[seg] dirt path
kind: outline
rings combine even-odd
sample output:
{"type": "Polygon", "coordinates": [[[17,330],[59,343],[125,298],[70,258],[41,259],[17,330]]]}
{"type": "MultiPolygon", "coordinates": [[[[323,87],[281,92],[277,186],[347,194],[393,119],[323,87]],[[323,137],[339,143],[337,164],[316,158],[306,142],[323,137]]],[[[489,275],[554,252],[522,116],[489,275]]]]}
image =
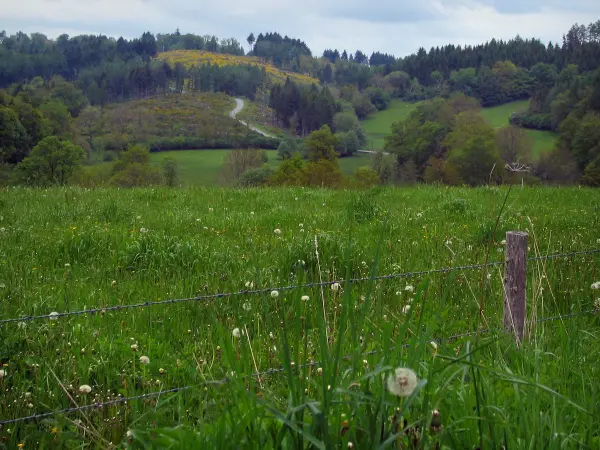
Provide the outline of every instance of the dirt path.
{"type": "MultiPolygon", "coordinates": [[[[236,119],[237,114],[243,109],[244,103],[243,99],[235,98],[236,103],[236,107],[229,114],[231,118],[236,119]]],[[[248,127],[253,131],[262,135],[266,137],[272,138],[276,138],[276,137],[261,130],[251,125],[249,125],[244,121],[237,119],[241,124],[248,127]]]]}

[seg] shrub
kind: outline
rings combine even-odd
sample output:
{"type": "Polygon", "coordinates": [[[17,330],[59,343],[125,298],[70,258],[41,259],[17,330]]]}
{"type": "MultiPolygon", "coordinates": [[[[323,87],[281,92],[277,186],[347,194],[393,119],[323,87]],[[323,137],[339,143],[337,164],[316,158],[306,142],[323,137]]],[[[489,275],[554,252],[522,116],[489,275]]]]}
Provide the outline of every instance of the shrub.
{"type": "Polygon", "coordinates": [[[268,166],[259,167],[250,169],[243,173],[236,182],[236,186],[241,187],[252,187],[261,186],[266,184],[268,179],[273,173],[273,169],[268,166]]]}
{"type": "Polygon", "coordinates": [[[360,188],[369,188],[380,184],[380,179],[379,175],[376,170],[368,167],[360,167],[356,169],[354,174],[355,182],[356,186],[360,188]]]}

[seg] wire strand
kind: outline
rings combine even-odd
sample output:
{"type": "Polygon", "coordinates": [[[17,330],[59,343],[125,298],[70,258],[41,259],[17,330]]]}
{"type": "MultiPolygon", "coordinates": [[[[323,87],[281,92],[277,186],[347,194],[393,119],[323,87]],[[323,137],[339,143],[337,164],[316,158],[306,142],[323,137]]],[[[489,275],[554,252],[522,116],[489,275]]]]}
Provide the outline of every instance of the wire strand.
{"type": "MultiPolygon", "coordinates": [[[[165,390],[128,397],[124,397],[104,402],[97,402],[87,405],[69,408],[0,421],[0,428],[6,425],[27,421],[43,419],[49,417],[94,409],[100,409],[111,406],[128,403],[132,401],[141,400],[158,397],[169,394],[182,392],[194,388],[204,387],[212,385],[223,385],[229,382],[230,378],[222,378],[224,379],[207,381],[194,385],[189,385],[181,387],[177,387],[165,390]]],[[[487,334],[497,331],[502,331],[502,328],[491,328],[465,332],[438,339],[432,339],[431,341],[442,344],[456,340],[461,338],[473,336],[479,334],[487,334]]],[[[535,323],[566,319],[599,312],[597,308],[539,319],[535,323]]],[[[257,378],[261,378],[267,376],[275,375],[285,372],[285,368],[282,367],[278,368],[273,368],[243,376],[242,379],[257,378]]],[[[299,365],[296,369],[315,367],[319,366],[323,363],[314,361],[299,365]]],[[[383,350],[374,350],[362,353],[360,357],[376,355],[383,352],[383,350]]],[[[340,359],[347,361],[352,359],[352,355],[345,355],[340,359]]],[[[406,348],[410,347],[410,344],[403,344],[402,347],[406,348]]],[[[389,349],[390,352],[397,348],[394,346],[389,349]]]]}
{"type": "MultiPolygon", "coordinates": [[[[349,284],[368,281],[376,281],[393,279],[417,277],[432,274],[447,273],[462,270],[472,270],[503,265],[505,261],[496,261],[485,264],[478,264],[466,265],[421,271],[408,272],[370,277],[355,278],[347,280],[318,282],[252,290],[242,290],[234,292],[212,294],[185,298],[151,301],[133,304],[112,306],[67,312],[28,316],[0,320],[0,325],[18,322],[24,322],[43,319],[56,319],[71,316],[102,314],[106,313],[153,306],[174,304],[186,302],[208,302],[218,299],[244,295],[253,295],[270,293],[275,290],[280,291],[285,291],[304,288],[311,288],[332,285],[336,283],[343,284],[349,284]]],[[[600,253],[600,249],[587,250],[568,253],[545,255],[528,258],[528,261],[546,260],[591,254],[600,253]]]]}

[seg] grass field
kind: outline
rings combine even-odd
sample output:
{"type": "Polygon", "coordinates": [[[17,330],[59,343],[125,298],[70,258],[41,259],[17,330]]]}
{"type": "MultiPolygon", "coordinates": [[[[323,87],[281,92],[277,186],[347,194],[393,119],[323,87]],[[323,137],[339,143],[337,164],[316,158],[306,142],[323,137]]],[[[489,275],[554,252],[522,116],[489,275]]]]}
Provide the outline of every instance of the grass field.
{"type": "MultiPolygon", "coordinates": [[[[512,190],[495,232],[493,227],[507,192],[505,188],[450,188],[420,187],[356,192],[302,189],[254,190],[186,189],[0,189],[0,315],[1,319],[192,297],[196,300],[97,313],[0,325],[0,422],[9,419],[191,385],[189,389],[65,415],[9,424],[0,428],[0,444],[6,448],[152,448],[289,448],[423,448],[495,448],[526,449],[600,448],[596,419],[600,413],[599,316],[591,313],[561,320],[530,324],[528,340],[518,350],[510,337],[495,331],[431,345],[431,340],[469,330],[500,327],[503,289],[501,268],[459,271],[343,284],[345,278],[414,271],[484,262],[503,260],[501,240],[507,230],[529,230],[531,254],[588,249],[597,246],[600,219],[596,189],[525,188],[512,190]],[[385,380],[398,366],[413,369],[420,381],[394,384],[394,389],[411,395],[397,398],[388,391],[385,380]],[[320,281],[341,283],[341,287],[317,286],[270,292],[274,286],[320,281]],[[203,299],[195,296],[264,288],[267,292],[203,299]],[[283,370],[254,378],[246,375],[279,367],[283,370]],[[432,424],[432,410],[439,410],[439,424],[432,424]]],[[[599,293],[589,286],[600,278],[598,254],[528,263],[528,318],[538,318],[590,309],[599,293]]]]}
{"type": "Polygon", "coordinates": [[[416,107],[417,103],[410,103],[399,100],[393,100],[386,110],[373,114],[362,123],[367,135],[367,144],[369,149],[382,149],[384,145],[384,138],[390,134],[391,130],[391,125],[395,122],[402,120],[407,117],[410,112],[416,107]]]}
{"type": "MultiPolygon", "coordinates": [[[[174,157],[179,163],[179,171],[180,183],[184,186],[217,186],[224,159],[229,150],[223,149],[215,149],[213,150],[183,150],[151,153],[151,161],[158,165],[165,157],[174,157]]],[[[360,166],[370,166],[371,156],[367,154],[357,154],[356,156],[339,159],[340,167],[343,173],[350,175],[360,166]]],[[[269,159],[269,163],[272,167],[276,167],[280,164],[277,155],[277,151],[268,149],[267,154],[269,159]]]]}
{"type": "MultiPolygon", "coordinates": [[[[391,125],[395,122],[404,119],[417,104],[395,100],[390,103],[390,107],[386,110],[374,114],[362,123],[367,134],[369,148],[382,149],[384,145],[384,138],[391,133],[391,125]]],[[[508,103],[495,107],[482,109],[482,115],[490,124],[496,128],[500,128],[509,125],[508,119],[511,113],[522,110],[527,108],[528,101],[526,100],[508,103]]],[[[534,145],[533,150],[536,157],[543,153],[553,149],[557,138],[556,134],[548,131],[530,130],[525,130],[528,135],[534,140],[534,145]]]]}
{"type": "MultiPolygon", "coordinates": [[[[500,128],[509,125],[509,117],[512,113],[527,109],[528,104],[528,100],[522,100],[501,105],[496,107],[486,108],[482,109],[482,114],[489,123],[496,128],[500,128]]],[[[550,131],[546,131],[526,129],[525,132],[534,140],[533,152],[535,157],[552,150],[556,142],[557,134],[550,131]]]]}

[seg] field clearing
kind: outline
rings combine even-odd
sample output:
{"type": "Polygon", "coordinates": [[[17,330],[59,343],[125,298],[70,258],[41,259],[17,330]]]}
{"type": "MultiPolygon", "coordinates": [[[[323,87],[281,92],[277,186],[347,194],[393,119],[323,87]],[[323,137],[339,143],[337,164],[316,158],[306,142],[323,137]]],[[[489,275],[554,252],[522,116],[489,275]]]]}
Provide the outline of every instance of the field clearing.
{"type": "Polygon", "coordinates": [[[384,138],[390,134],[391,130],[391,125],[395,122],[405,119],[408,115],[418,104],[406,102],[400,100],[394,99],[390,103],[387,109],[373,114],[368,118],[362,122],[364,128],[367,135],[367,144],[369,149],[383,149],[384,143],[384,138]]]}
{"type": "MultiPolygon", "coordinates": [[[[13,188],[0,190],[0,318],[9,318],[266,288],[268,292],[141,307],[118,311],[0,325],[1,388],[0,421],[73,406],[57,379],[79,405],[191,385],[200,387],[75,414],[12,424],[0,428],[0,442],[7,448],[101,448],[128,441],[132,448],[347,448],[373,448],[394,441],[397,448],[410,448],[409,439],[397,422],[401,415],[412,430],[417,423],[420,448],[500,448],[598,448],[600,441],[595,421],[600,413],[600,395],[596,385],[600,375],[599,315],[594,313],[530,326],[531,338],[518,350],[510,337],[492,332],[433,345],[429,341],[469,330],[500,326],[502,314],[502,270],[496,265],[489,272],[470,270],[343,284],[344,278],[425,270],[484,262],[490,247],[489,261],[503,261],[502,239],[507,230],[529,230],[531,255],[596,248],[600,234],[598,191],[584,188],[513,188],[495,233],[494,225],[508,188],[445,188],[422,187],[354,192],[305,189],[51,189],[41,190],[13,188]],[[412,397],[394,398],[381,380],[397,367],[410,367],[421,380],[412,397]],[[313,286],[270,293],[272,287],[322,281],[343,283],[338,289],[313,286]],[[275,367],[283,371],[253,379],[245,375],[275,367]],[[433,409],[439,410],[441,427],[430,427],[433,409]],[[90,394],[79,393],[81,385],[90,385],[90,394]]],[[[599,292],[589,286],[600,278],[600,257],[595,254],[528,264],[528,313],[535,318],[592,309],[599,292]]]]}
{"type": "MultiPolygon", "coordinates": [[[[500,128],[509,125],[509,118],[512,113],[525,110],[528,106],[528,100],[522,100],[501,105],[496,107],[486,108],[482,109],[482,115],[490,124],[496,128],[500,128]]],[[[523,129],[534,141],[533,152],[536,158],[542,154],[551,151],[554,147],[558,136],[555,132],[529,129],[523,129]]]]}
{"type": "Polygon", "coordinates": [[[284,82],[287,77],[296,82],[310,84],[314,83],[318,84],[319,80],[309,76],[289,71],[283,70],[263,61],[259,57],[230,55],[228,54],[215,53],[199,50],[174,50],[172,51],[162,52],[157,55],[157,59],[167,61],[173,68],[176,63],[181,63],[187,68],[209,63],[219,65],[217,66],[244,65],[257,66],[263,68],[276,82],[284,82]]]}
{"type": "MultiPolygon", "coordinates": [[[[180,150],[151,153],[151,162],[158,166],[165,157],[174,157],[179,162],[179,173],[180,183],[184,186],[203,186],[208,187],[217,185],[225,156],[231,150],[225,149],[215,149],[213,150],[180,150]]],[[[371,156],[367,154],[358,154],[351,157],[339,159],[340,167],[343,173],[350,175],[360,166],[370,166],[371,156]]],[[[278,167],[280,161],[277,156],[277,151],[273,150],[266,150],[269,159],[268,163],[274,168],[278,167]]]]}
{"type": "MultiPolygon", "coordinates": [[[[362,123],[367,135],[369,148],[379,149],[383,149],[384,143],[384,138],[390,134],[392,124],[397,121],[402,120],[416,107],[417,103],[410,103],[397,100],[393,100],[388,109],[374,114],[362,123]]],[[[499,106],[482,109],[482,115],[490,124],[496,128],[500,128],[509,125],[509,117],[511,113],[522,110],[527,108],[528,100],[523,100],[504,104],[499,106]]],[[[526,129],[525,132],[534,139],[534,143],[533,152],[536,157],[553,149],[557,138],[556,132],[526,129]]]]}

